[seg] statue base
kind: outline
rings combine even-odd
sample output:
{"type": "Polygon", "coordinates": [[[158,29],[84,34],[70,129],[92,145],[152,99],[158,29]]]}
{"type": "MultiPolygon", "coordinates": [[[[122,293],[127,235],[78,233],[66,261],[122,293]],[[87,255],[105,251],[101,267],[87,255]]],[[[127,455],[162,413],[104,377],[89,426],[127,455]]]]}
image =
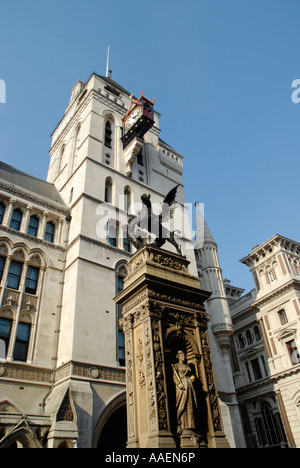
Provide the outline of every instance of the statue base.
{"type": "Polygon", "coordinates": [[[199,448],[207,448],[207,444],[204,440],[202,436],[200,436],[196,433],[193,431],[188,429],[184,429],[180,437],[180,448],[188,448],[192,449],[199,448]]]}
{"type": "Polygon", "coordinates": [[[183,256],[150,246],[145,246],[132,257],[129,262],[130,273],[124,282],[124,289],[114,300],[122,306],[122,324],[125,340],[127,407],[128,448],[184,448],[229,446],[223,431],[210,354],[207,331],[208,316],[203,305],[211,294],[200,289],[199,278],[191,275],[188,270],[189,261],[183,256]],[[200,422],[196,432],[185,430],[178,437],[177,430],[176,396],[172,365],[176,364],[176,357],[179,350],[184,350],[187,364],[192,370],[195,377],[194,387],[198,397],[197,418],[200,422]],[[196,434],[204,434],[203,439],[196,434]]]}

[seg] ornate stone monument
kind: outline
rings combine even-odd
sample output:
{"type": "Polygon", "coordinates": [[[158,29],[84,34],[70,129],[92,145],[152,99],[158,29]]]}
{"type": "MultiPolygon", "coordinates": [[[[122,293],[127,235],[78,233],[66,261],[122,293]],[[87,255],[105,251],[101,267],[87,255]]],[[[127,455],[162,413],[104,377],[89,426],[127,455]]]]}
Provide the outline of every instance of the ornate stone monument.
{"type": "Polygon", "coordinates": [[[207,331],[208,316],[205,311],[203,304],[211,294],[200,289],[199,279],[191,275],[188,269],[189,261],[184,257],[153,246],[144,246],[129,261],[130,272],[124,283],[124,289],[114,300],[123,307],[122,325],[125,336],[128,436],[127,448],[164,448],[229,447],[228,443],[223,431],[210,353],[207,331]]]}

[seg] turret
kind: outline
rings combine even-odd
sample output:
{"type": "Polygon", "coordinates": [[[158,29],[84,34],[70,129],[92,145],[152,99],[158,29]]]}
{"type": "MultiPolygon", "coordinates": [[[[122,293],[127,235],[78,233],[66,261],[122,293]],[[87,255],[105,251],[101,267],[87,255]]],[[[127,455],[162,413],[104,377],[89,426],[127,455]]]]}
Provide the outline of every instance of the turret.
{"type": "Polygon", "coordinates": [[[228,425],[227,436],[232,442],[232,446],[243,447],[245,443],[243,437],[242,427],[233,379],[230,359],[231,337],[233,334],[233,328],[228,301],[222,276],[222,272],[219,261],[217,244],[209,228],[203,219],[204,226],[202,227],[203,239],[202,245],[198,243],[195,253],[201,286],[204,290],[210,291],[211,295],[205,304],[206,309],[211,318],[209,330],[210,341],[217,386],[221,402],[221,408],[223,419],[231,419],[231,425],[228,425]],[[232,431],[229,435],[230,427],[232,431]]]}

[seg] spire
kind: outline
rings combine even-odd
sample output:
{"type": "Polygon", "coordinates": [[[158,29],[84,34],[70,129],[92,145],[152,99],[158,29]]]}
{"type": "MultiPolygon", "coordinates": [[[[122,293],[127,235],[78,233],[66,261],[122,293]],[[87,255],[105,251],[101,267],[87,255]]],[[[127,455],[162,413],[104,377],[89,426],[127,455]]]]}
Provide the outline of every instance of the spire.
{"type": "Polygon", "coordinates": [[[207,244],[212,243],[216,245],[216,241],[215,241],[213,236],[206,222],[204,222],[204,243],[207,244]]]}
{"type": "Polygon", "coordinates": [[[205,245],[203,244],[207,244],[211,243],[217,246],[217,245],[205,220],[203,212],[204,212],[204,205],[197,202],[195,205],[196,205],[196,228],[195,245],[195,249],[200,249],[205,245]]]}

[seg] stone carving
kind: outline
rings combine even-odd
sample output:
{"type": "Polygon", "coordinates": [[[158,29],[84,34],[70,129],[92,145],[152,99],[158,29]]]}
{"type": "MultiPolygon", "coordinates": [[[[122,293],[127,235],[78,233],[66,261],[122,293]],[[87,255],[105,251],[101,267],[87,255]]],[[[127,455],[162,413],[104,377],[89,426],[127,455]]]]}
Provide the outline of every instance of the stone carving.
{"type": "Polygon", "coordinates": [[[173,377],[176,388],[176,407],[177,415],[178,433],[181,434],[186,429],[193,430],[197,430],[198,426],[198,407],[196,391],[194,387],[194,382],[196,379],[192,372],[191,368],[185,363],[185,353],[182,351],[178,351],[177,358],[179,363],[172,365],[173,369],[173,377]]]}
{"type": "Polygon", "coordinates": [[[133,377],[133,372],[132,351],[131,351],[132,347],[131,330],[125,334],[126,352],[126,368],[127,390],[127,396],[128,394],[127,403],[127,407],[128,429],[128,438],[131,439],[135,437],[135,415],[134,400],[133,377]]]}
{"type": "Polygon", "coordinates": [[[149,416],[149,427],[151,432],[156,431],[157,427],[156,420],[156,402],[155,398],[156,394],[154,373],[153,372],[152,349],[152,344],[151,327],[150,320],[146,320],[144,326],[144,331],[145,353],[145,358],[146,374],[148,394],[149,416]]]}
{"type": "Polygon", "coordinates": [[[210,402],[214,428],[215,431],[222,431],[222,427],[219,408],[218,401],[218,396],[215,385],[212,366],[212,363],[210,355],[210,350],[208,342],[207,333],[201,330],[201,338],[202,344],[203,358],[205,366],[206,375],[208,390],[209,398],[210,402]]]}
{"type": "Polygon", "coordinates": [[[163,360],[161,344],[159,329],[159,322],[153,320],[152,323],[153,347],[154,351],[154,361],[156,381],[157,404],[158,410],[158,416],[159,430],[168,430],[167,412],[165,384],[163,368],[163,360]]]}
{"type": "Polygon", "coordinates": [[[138,371],[138,382],[141,390],[142,392],[145,388],[146,383],[145,379],[144,366],[143,344],[141,340],[142,339],[139,339],[137,349],[138,347],[138,352],[136,356],[137,367],[138,371]]]}
{"type": "Polygon", "coordinates": [[[209,319],[203,304],[210,294],[199,289],[199,280],[188,273],[187,267],[189,262],[183,257],[146,245],[142,250],[138,251],[129,262],[130,272],[124,284],[124,290],[114,300],[124,308],[121,323],[125,334],[128,429],[128,448],[172,447],[191,448],[226,444],[226,438],[222,432],[218,400],[214,379],[207,334],[207,323],[209,319]],[[189,288],[185,288],[183,280],[178,281],[179,276],[184,277],[188,274],[189,288]],[[183,349],[185,354],[179,353],[177,363],[175,358],[179,348],[183,349]],[[164,288],[164,281],[168,281],[168,286],[164,288]],[[216,431],[220,431],[216,439],[216,431]]]}
{"type": "Polygon", "coordinates": [[[57,413],[56,420],[57,421],[66,421],[70,422],[74,421],[74,415],[71,403],[71,399],[69,390],[68,390],[65,395],[65,396],[57,413]]]}

